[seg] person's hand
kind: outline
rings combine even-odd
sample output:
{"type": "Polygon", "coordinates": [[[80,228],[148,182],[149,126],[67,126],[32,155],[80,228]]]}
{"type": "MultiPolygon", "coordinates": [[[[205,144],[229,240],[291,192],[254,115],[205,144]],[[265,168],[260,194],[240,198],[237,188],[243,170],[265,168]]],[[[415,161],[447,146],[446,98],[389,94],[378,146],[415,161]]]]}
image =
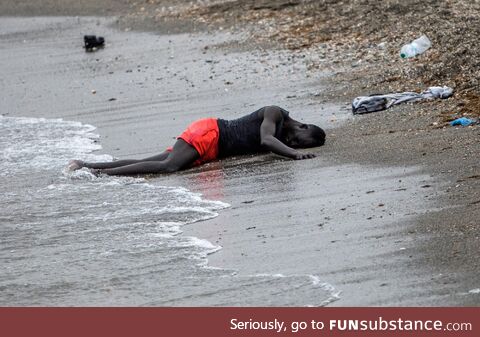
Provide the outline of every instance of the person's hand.
{"type": "Polygon", "coordinates": [[[301,160],[315,158],[316,156],[315,154],[311,153],[306,153],[298,152],[294,155],[296,156],[292,159],[299,160],[301,160]]]}
{"type": "Polygon", "coordinates": [[[95,176],[98,177],[102,174],[102,170],[100,169],[89,169],[90,173],[91,173],[95,176]]]}

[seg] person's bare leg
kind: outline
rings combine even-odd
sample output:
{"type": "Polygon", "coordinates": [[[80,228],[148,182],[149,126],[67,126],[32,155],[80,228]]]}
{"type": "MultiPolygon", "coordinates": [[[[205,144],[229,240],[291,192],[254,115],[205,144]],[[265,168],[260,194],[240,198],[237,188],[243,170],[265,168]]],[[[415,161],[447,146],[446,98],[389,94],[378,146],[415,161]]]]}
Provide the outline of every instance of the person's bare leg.
{"type": "Polygon", "coordinates": [[[96,172],[111,175],[130,175],[143,174],[166,173],[176,172],[189,166],[195,162],[199,157],[197,150],[192,146],[181,139],[178,139],[169,155],[163,160],[153,160],[137,162],[124,166],[96,170],[96,172]]]}
{"type": "Polygon", "coordinates": [[[94,169],[101,169],[114,168],[133,164],[146,161],[162,161],[166,159],[170,153],[169,151],[165,151],[158,155],[153,156],[146,158],[138,160],[134,159],[128,159],[109,162],[104,162],[92,163],[84,162],[80,160],[74,160],[70,161],[68,166],[70,170],[74,171],[80,169],[84,167],[94,169]]]}

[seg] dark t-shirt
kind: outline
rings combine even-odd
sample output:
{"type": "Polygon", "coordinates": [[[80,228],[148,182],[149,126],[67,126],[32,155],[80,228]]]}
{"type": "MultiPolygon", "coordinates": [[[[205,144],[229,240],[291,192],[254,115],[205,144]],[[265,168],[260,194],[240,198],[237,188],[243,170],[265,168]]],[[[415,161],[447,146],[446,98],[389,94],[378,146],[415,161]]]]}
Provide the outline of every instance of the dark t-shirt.
{"type": "MultiPolygon", "coordinates": [[[[262,148],[261,143],[260,128],[263,121],[263,115],[265,107],[260,109],[240,118],[232,120],[228,120],[218,119],[219,135],[219,157],[224,157],[234,155],[256,153],[266,151],[262,148]]],[[[281,109],[283,118],[276,124],[275,138],[280,139],[284,120],[289,116],[288,111],[281,109]]]]}

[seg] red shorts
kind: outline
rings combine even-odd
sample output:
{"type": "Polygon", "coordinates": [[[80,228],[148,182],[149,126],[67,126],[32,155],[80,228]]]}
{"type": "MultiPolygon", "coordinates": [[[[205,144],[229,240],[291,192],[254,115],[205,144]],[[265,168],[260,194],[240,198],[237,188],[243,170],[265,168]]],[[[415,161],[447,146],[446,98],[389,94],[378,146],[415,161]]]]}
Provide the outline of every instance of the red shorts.
{"type": "MultiPolygon", "coordinates": [[[[209,118],[205,119],[202,119],[192,123],[187,128],[177,139],[181,139],[190,145],[194,147],[199,154],[200,158],[193,163],[194,166],[200,165],[207,162],[215,160],[218,156],[218,151],[219,131],[217,119],[213,118],[209,118]]],[[[173,149],[168,147],[167,151],[171,151],[173,149]]]]}

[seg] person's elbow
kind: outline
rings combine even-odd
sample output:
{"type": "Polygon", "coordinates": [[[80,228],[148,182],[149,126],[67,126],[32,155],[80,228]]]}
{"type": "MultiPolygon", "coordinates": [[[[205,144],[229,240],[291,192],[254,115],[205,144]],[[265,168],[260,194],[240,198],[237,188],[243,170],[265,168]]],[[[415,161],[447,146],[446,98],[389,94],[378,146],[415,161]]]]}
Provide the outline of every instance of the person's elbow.
{"type": "Polygon", "coordinates": [[[267,110],[270,111],[275,112],[279,112],[283,109],[281,107],[274,105],[268,105],[270,106],[266,106],[263,108],[266,112],[267,110]]]}
{"type": "Polygon", "coordinates": [[[266,140],[264,140],[262,139],[260,143],[260,144],[263,148],[267,148],[269,144],[270,143],[266,140]]]}
{"type": "Polygon", "coordinates": [[[272,137],[270,136],[265,136],[267,137],[262,137],[261,142],[260,140],[260,145],[264,148],[269,149],[271,147],[272,143],[272,137]]]}

